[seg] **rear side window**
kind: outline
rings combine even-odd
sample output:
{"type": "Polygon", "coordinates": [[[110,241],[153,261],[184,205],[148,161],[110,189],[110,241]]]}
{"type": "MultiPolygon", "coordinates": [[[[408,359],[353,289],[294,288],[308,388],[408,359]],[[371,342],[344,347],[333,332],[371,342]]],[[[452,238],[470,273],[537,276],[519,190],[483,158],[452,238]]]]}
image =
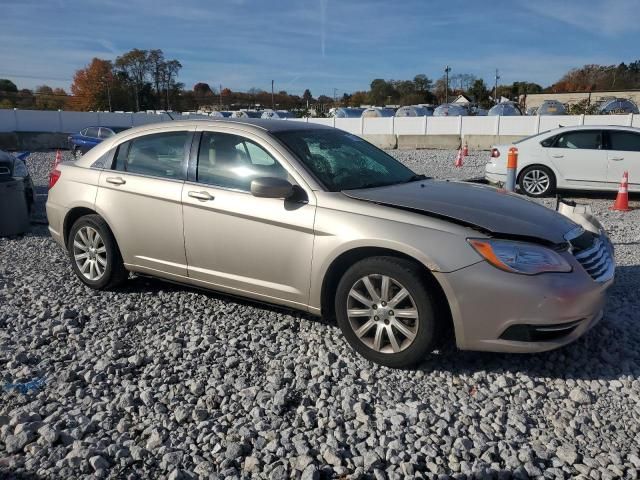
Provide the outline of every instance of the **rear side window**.
{"type": "Polygon", "coordinates": [[[555,148],[582,149],[600,149],[602,144],[602,132],[598,130],[582,130],[578,131],[573,131],[560,134],[556,137],[555,148]]]}
{"type": "Polygon", "coordinates": [[[99,136],[103,139],[110,138],[108,137],[114,136],[114,132],[111,130],[107,128],[100,128],[99,136]]]}
{"type": "Polygon", "coordinates": [[[616,131],[609,131],[609,147],[611,150],[626,151],[640,152],[640,135],[632,132],[616,131]]]}
{"type": "Polygon", "coordinates": [[[188,148],[187,142],[190,137],[189,132],[171,132],[148,135],[134,139],[119,146],[115,157],[114,169],[123,172],[173,179],[183,179],[183,167],[185,160],[185,153],[188,148]]]}
{"type": "Polygon", "coordinates": [[[98,138],[98,128],[95,127],[91,127],[86,129],[86,133],[84,135],[89,137],[98,138]]]}

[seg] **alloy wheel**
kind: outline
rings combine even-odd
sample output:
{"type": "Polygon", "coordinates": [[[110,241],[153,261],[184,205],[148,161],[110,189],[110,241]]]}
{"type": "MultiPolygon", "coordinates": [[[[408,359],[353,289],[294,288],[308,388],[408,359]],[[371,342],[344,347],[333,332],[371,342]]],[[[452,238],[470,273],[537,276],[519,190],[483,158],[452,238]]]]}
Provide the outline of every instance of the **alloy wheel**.
{"type": "Polygon", "coordinates": [[[90,226],[84,226],[76,232],[73,243],[73,256],[80,273],[87,279],[93,281],[99,280],[105,273],[107,265],[107,254],[104,242],[98,231],[90,226]]]}
{"type": "Polygon", "coordinates": [[[412,344],[418,334],[419,315],[416,303],[407,289],[395,279],[387,275],[371,274],[357,280],[349,291],[347,303],[347,315],[351,327],[359,340],[374,351],[382,353],[397,353],[406,349],[412,344]]]}
{"type": "Polygon", "coordinates": [[[522,188],[528,193],[534,195],[542,195],[549,189],[551,181],[548,174],[542,170],[534,169],[526,172],[522,179],[522,188]]]}

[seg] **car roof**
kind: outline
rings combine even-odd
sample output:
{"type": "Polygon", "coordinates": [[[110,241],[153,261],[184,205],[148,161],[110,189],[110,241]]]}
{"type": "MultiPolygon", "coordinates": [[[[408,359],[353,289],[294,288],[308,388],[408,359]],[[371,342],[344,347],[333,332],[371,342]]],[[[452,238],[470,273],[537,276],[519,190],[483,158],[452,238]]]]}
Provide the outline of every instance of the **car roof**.
{"type": "Polygon", "coordinates": [[[208,125],[215,126],[233,126],[244,127],[249,130],[254,129],[271,133],[287,131],[312,130],[325,129],[329,130],[333,127],[303,121],[299,121],[288,119],[266,119],[244,118],[226,118],[196,119],[184,120],[177,118],[174,120],[150,123],[127,130],[127,134],[134,134],[156,129],[160,127],[167,127],[174,125],[178,128],[185,128],[208,125]]]}
{"type": "Polygon", "coordinates": [[[563,126],[556,129],[549,130],[548,134],[549,133],[570,130],[599,130],[603,129],[612,130],[610,129],[618,130],[622,130],[640,133],[640,128],[630,126],[614,125],[576,125],[574,126],[563,126]]]}

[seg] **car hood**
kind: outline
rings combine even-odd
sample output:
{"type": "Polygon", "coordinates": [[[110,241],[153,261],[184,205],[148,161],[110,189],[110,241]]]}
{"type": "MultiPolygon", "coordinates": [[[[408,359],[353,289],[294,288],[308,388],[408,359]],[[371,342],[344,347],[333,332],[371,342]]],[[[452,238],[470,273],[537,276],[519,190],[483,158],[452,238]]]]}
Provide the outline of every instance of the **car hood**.
{"type": "Polygon", "coordinates": [[[411,210],[434,216],[441,217],[490,232],[494,235],[537,239],[556,244],[567,242],[563,235],[579,226],[559,213],[520,196],[491,187],[471,183],[436,180],[425,180],[410,183],[374,188],[343,191],[345,195],[355,199],[377,203],[383,205],[411,210]]]}

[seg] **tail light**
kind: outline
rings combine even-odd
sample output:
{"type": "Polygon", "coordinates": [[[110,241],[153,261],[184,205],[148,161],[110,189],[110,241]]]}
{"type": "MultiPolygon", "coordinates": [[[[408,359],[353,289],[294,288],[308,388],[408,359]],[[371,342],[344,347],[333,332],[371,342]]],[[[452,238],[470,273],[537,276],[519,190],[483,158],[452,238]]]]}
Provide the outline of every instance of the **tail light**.
{"type": "Polygon", "coordinates": [[[61,175],[61,171],[56,168],[53,168],[55,169],[51,171],[49,175],[49,182],[48,187],[49,189],[53,188],[53,187],[59,179],[61,175]]]}
{"type": "Polygon", "coordinates": [[[492,148],[491,153],[491,158],[498,158],[500,155],[500,151],[496,148],[492,148]]]}

